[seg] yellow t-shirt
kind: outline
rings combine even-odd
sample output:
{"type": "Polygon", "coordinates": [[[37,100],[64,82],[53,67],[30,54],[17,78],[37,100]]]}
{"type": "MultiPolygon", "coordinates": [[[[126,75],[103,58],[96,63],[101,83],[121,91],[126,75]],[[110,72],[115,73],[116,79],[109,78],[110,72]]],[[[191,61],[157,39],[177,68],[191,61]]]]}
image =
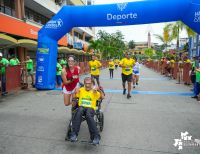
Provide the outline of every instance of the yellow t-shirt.
{"type": "Polygon", "coordinates": [[[120,61],[120,65],[125,66],[125,68],[122,68],[122,74],[127,75],[133,74],[132,73],[132,69],[135,64],[135,60],[131,58],[130,59],[124,58],[120,61]]]}
{"type": "Polygon", "coordinates": [[[110,62],[109,63],[109,69],[114,69],[114,65],[115,65],[113,61],[112,61],[110,62]]]}
{"type": "Polygon", "coordinates": [[[83,87],[81,88],[80,88],[78,93],[76,93],[76,97],[80,98],[79,99],[78,105],[83,107],[90,108],[94,108],[92,109],[96,110],[96,103],[97,101],[100,97],[100,92],[97,91],[95,94],[93,91],[94,90],[86,91],[87,90],[83,87]]]}
{"type": "Polygon", "coordinates": [[[183,62],[187,63],[191,63],[191,60],[187,59],[187,60],[183,62]]]}
{"type": "Polygon", "coordinates": [[[118,65],[119,64],[119,60],[117,59],[114,60],[115,65],[118,65]]]}
{"type": "Polygon", "coordinates": [[[170,67],[172,67],[173,68],[175,64],[175,61],[174,60],[170,60],[170,67]]]}
{"type": "Polygon", "coordinates": [[[95,61],[89,61],[90,70],[92,71],[90,71],[91,75],[100,75],[100,69],[97,67],[101,67],[101,63],[97,60],[93,60],[95,61]]]}

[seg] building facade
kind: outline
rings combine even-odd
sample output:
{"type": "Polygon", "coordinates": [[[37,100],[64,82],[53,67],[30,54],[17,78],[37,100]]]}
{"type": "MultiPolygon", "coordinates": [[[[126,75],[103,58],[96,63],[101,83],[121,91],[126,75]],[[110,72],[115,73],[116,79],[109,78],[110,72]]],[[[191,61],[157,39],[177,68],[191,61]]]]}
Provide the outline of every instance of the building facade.
{"type": "MultiPolygon", "coordinates": [[[[5,57],[9,59],[12,55],[16,55],[20,61],[24,61],[26,56],[26,55],[30,55],[35,61],[37,46],[37,38],[38,32],[42,26],[48,22],[51,18],[53,16],[60,10],[62,6],[67,5],[92,5],[92,0],[0,0],[0,22],[1,20],[0,29],[0,52],[2,52],[5,57]]],[[[60,56],[65,56],[72,53],[80,55],[84,55],[84,51],[87,51],[88,41],[95,36],[95,32],[94,28],[88,27],[84,28],[80,27],[81,28],[73,28],[70,33],[66,34],[64,37],[59,40],[58,45],[59,45],[58,52],[60,56]]]]}

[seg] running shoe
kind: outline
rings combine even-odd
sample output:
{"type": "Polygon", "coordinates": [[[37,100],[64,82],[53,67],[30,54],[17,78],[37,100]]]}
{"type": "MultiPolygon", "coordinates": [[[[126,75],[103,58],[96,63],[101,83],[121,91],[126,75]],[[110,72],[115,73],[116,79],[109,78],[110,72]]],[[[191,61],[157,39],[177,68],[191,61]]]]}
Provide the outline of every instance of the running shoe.
{"type": "Polygon", "coordinates": [[[126,93],[126,89],[123,90],[123,95],[127,94],[126,93]]]}
{"type": "Polygon", "coordinates": [[[98,137],[94,137],[94,138],[91,144],[96,145],[98,145],[100,141],[100,138],[98,137]]]}
{"type": "Polygon", "coordinates": [[[131,95],[129,94],[127,94],[127,99],[131,98],[131,95]]]}
{"type": "Polygon", "coordinates": [[[75,133],[71,133],[70,138],[71,143],[72,142],[76,142],[77,141],[77,137],[75,133]]]}

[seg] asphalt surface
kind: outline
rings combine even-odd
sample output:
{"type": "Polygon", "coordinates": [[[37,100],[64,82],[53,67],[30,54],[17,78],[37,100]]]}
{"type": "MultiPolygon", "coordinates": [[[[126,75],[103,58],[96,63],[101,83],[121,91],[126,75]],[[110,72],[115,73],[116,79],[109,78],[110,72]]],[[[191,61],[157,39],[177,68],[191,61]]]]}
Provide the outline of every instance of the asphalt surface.
{"type": "Polygon", "coordinates": [[[175,139],[181,139],[181,132],[188,132],[192,139],[200,139],[200,103],[191,98],[191,86],[179,85],[174,80],[170,80],[153,71],[142,66],[141,73],[141,79],[138,86],[133,90],[132,98],[127,100],[126,96],[122,95],[121,81],[120,76],[121,70],[119,69],[114,71],[114,79],[109,79],[109,74],[107,69],[101,71],[101,83],[106,92],[106,97],[102,104],[102,108],[105,118],[104,130],[101,134],[101,141],[99,146],[93,146],[88,144],[89,136],[88,128],[86,122],[82,123],[77,143],[71,143],[64,140],[67,129],[67,125],[71,116],[70,107],[65,107],[63,103],[63,97],[62,92],[58,89],[50,91],[39,91],[32,89],[14,94],[1,98],[0,103],[0,154],[79,154],[77,153],[86,154],[130,154],[154,154],[169,153],[200,154],[200,146],[183,146],[183,150],[178,150],[178,146],[174,147],[175,139]]]}

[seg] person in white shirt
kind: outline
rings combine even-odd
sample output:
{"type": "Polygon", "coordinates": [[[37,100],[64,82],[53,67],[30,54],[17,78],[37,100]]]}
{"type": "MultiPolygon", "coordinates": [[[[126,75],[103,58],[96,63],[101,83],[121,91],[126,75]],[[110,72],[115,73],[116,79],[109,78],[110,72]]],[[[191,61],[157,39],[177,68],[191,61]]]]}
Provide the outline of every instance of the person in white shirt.
{"type": "Polygon", "coordinates": [[[138,85],[140,72],[140,65],[137,59],[135,57],[136,63],[133,68],[133,88],[135,88],[135,85],[138,85]]]}

